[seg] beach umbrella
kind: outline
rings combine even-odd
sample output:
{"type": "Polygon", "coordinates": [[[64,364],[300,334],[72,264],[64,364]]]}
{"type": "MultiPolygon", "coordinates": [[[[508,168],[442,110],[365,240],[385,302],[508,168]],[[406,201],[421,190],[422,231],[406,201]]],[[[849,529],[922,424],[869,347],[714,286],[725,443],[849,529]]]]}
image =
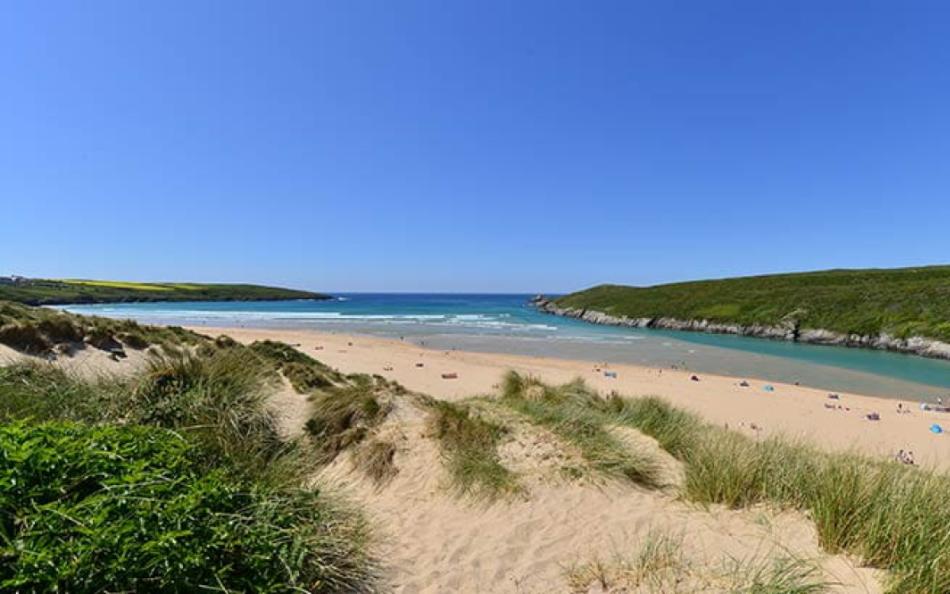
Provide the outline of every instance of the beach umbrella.
{"type": "Polygon", "coordinates": [[[935,434],[940,434],[944,431],[940,424],[935,423],[931,425],[930,430],[932,432],[935,434]]]}

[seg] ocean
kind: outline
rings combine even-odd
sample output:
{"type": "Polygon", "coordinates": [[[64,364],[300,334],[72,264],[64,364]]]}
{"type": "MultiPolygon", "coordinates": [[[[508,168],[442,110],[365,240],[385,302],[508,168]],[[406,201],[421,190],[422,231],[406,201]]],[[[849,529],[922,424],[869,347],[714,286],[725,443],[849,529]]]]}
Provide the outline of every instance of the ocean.
{"type": "Polygon", "coordinates": [[[835,391],[846,391],[911,400],[929,400],[950,394],[950,362],[881,351],[801,344],[726,335],[602,326],[541,313],[529,305],[530,295],[492,294],[339,294],[331,301],[129,303],[61,306],[68,311],[82,314],[134,319],[146,323],[191,326],[232,326],[305,329],[396,338],[433,348],[496,352],[665,367],[676,366],[694,371],[793,383],[835,391]]]}

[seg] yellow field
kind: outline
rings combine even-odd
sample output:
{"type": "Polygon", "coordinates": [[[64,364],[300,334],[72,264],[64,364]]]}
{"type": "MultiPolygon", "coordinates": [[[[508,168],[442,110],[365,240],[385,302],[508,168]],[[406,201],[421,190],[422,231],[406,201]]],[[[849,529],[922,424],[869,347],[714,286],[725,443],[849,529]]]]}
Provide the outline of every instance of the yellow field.
{"type": "Polygon", "coordinates": [[[182,289],[191,288],[184,285],[176,285],[168,286],[159,284],[113,281],[84,280],[78,279],[65,279],[61,281],[68,284],[115,288],[148,291],[169,291],[177,288],[182,289]]]}

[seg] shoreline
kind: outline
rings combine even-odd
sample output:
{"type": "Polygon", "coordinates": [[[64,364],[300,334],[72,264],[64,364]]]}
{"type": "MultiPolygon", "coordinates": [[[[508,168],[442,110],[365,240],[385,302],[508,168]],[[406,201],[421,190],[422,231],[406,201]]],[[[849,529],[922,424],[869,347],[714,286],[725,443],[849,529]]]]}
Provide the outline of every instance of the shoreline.
{"type": "Polygon", "coordinates": [[[313,357],[344,372],[378,374],[399,382],[409,389],[452,400],[494,392],[504,373],[511,369],[560,384],[579,377],[604,394],[614,391],[627,396],[657,395],[697,413],[710,422],[726,426],[756,437],[776,435],[805,440],[832,450],[855,450],[867,455],[889,458],[901,450],[912,451],[919,465],[950,471],[950,438],[947,433],[936,435],[928,430],[934,422],[950,430],[950,414],[919,410],[916,403],[839,391],[839,399],[829,399],[826,390],[778,382],[748,380],[748,388],[740,385],[745,378],[622,363],[597,364],[581,360],[462,350],[438,350],[395,339],[304,329],[272,329],[210,326],[190,326],[193,331],[209,335],[226,334],[242,342],[268,339],[288,342],[313,357]],[[878,413],[880,420],[867,420],[869,413],[878,413]],[[457,378],[445,379],[441,374],[456,374],[457,378]],[[604,370],[615,373],[617,377],[606,377],[604,370]],[[773,391],[765,391],[765,385],[772,385],[773,391]]]}
{"type": "Polygon", "coordinates": [[[705,319],[682,319],[667,317],[649,317],[633,318],[625,316],[614,316],[598,310],[581,308],[560,307],[554,301],[540,295],[532,299],[532,304],[538,311],[549,315],[577,319],[591,324],[620,327],[645,328],[716,334],[726,334],[754,338],[815,345],[886,351],[931,359],[950,361],[950,343],[919,336],[902,339],[883,333],[875,336],[867,335],[850,335],[825,329],[802,329],[796,323],[783,326],[769,326],[761,325],[745,326],[738,324],[711,322],[705,319]]]}

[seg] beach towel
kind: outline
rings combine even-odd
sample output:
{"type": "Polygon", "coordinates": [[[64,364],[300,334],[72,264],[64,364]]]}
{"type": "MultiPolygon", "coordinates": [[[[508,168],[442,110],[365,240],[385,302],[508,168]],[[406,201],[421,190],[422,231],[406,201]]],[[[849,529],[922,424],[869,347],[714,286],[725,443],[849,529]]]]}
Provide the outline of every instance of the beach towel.
{"type": "Polygon", "coordinates": [[[774,387],[771,385],[765,385],[763,388],[764,391],[768,392],[772,392],[774,391],[774,387]]]}

